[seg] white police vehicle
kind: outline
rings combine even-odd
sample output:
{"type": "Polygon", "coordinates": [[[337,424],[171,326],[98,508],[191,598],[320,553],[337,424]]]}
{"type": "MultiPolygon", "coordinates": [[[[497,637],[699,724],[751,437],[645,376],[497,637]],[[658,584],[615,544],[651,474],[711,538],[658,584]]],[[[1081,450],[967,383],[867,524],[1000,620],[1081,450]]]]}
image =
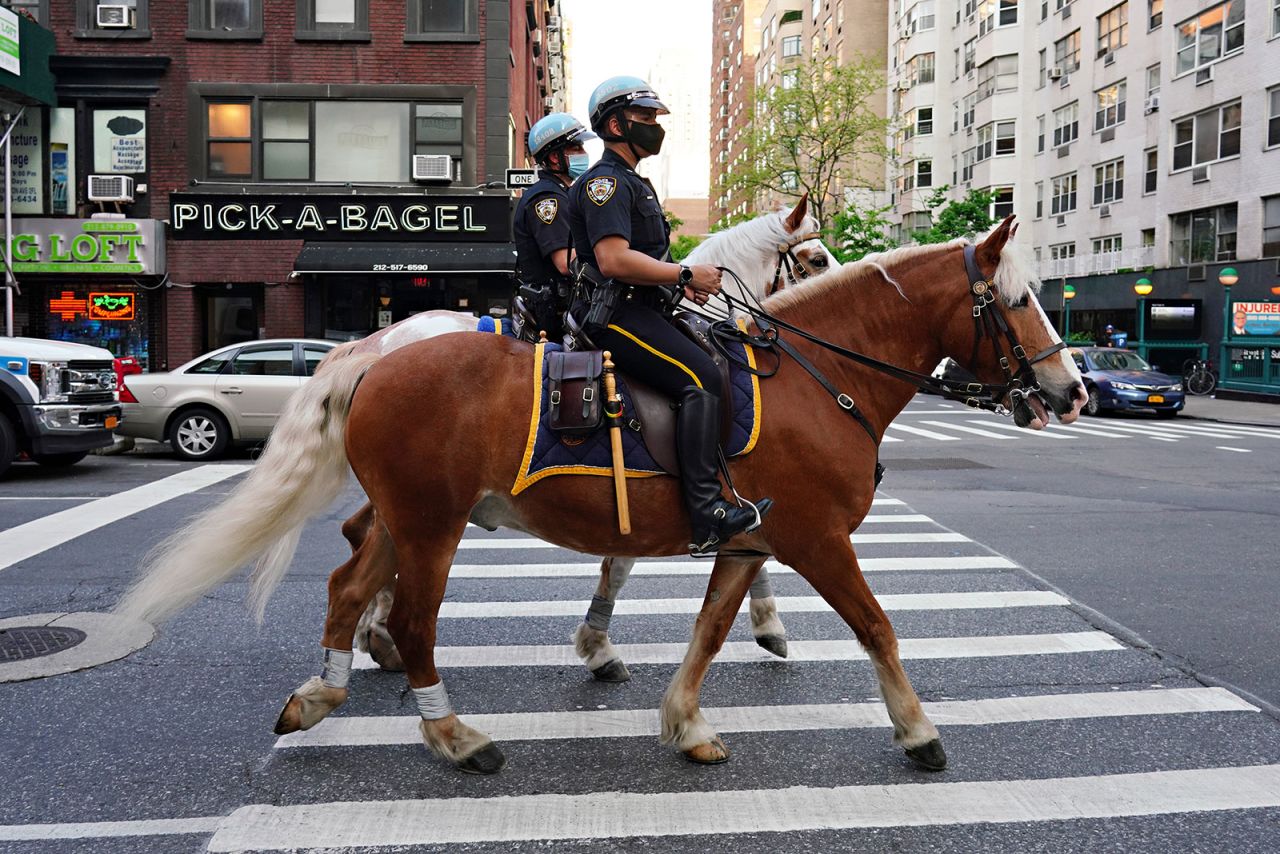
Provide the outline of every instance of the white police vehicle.
{"type": "Polygon", "coordinates": [[[121,419],[112,354],[105,349],[60,341],[0,336],[0,476],[23,453],[42,465],[60,467],[77,463],[91,450],[113,443],[112,432],[121,419]]]}

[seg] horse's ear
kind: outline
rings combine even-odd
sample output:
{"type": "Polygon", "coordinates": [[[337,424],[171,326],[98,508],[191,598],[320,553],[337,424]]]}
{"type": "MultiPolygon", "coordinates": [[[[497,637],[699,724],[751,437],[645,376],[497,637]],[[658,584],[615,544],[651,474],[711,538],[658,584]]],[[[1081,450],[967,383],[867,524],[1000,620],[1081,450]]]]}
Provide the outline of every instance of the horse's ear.
{"type": "Polygon", "coordinates": [[[808,197],[808,193],[806,192],[786,219],[785,224],[788,233],[792,233],[798,230],[803,223],[807,214],[808,197]]]}
{"type": "Polygon", "coordinates": [[[976,252],[979,262],[985,262],[985,268],[992,269],[998,266],[1003,248],[1011,238],[1016,228],[1014,224],[1014,215],[1011,214],[1004,219],[999,226],[978,245],[976,252]]]}

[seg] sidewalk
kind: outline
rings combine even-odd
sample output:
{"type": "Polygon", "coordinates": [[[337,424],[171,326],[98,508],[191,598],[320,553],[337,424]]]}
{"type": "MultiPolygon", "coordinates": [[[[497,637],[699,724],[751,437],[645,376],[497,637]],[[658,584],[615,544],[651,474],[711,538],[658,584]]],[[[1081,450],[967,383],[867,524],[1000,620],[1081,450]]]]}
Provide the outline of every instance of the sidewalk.
{"type": "Polygon", "coordinates": [[[1192,419],[1254,425],[1280,428],[1280,405],[1267,403],[1227,400],[1219,400],[1211,396],[1203,397],[1187,395],[1183,416],[1192,419]]]}

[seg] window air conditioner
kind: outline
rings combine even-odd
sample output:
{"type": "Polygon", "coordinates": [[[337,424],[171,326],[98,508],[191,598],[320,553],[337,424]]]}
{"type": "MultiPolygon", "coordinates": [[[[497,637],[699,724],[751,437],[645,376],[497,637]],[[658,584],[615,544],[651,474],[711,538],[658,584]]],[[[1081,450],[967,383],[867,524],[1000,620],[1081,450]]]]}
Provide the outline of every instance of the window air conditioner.
{"type": "Polygon", "coordinates": [[[1115,60],[1115,53],[1110,51],[1105,54],[1104,59],[1104,65],[1107,66],[1114,64],[1115,60]]]}
{"type": "Polygon", "coordinates": [[[1195,77],[1195,84],[1198,86],[1212,81],[1213,77],[1213,65],[1197,70],[1195,77]]]}
{"type": "Polygon", "coordinates": [[[1070,19],[1071,15],[1071,4],[1069,3],[1066,5],[1064,5],[1061,11],[1061,15],[1064,20],[1070,19]]]}
{"type": "Polygon", "coordinates": [[[96,26],[101,29],[126,29],[134,26],[133,17],[133,8],[127,5],[101,4],[96,7],[96,26]]]}
{"type": "Polygon", "coordinates": [[[1210,169],[1208,165],[1194,167],[1192,170],[1192,183],[1201,183],[1210,181],[1210,169]]]}
{"type": "Polygon", "coordinates": [[[1144,114],[1150,114],[1158,111],[1160,107],[1160,95],[1156,93],[1147,97],[1144,102],[1144,114]]]}
{"type": "Polygon", "coordinates": [[[555,97],[551,96],[544,97],[544,107],[548,109],[553,109],[556,105],[556,101],[555,97]]]}
{"type": "Polygon", "coordinates": [[[431,181],[452,182],[453,176],[452,156],[448,155],[433,154],[429,155],[412,155],[412,176],[415,181],[431,181]]]}
{"type": "Polygon", "coordinates": [[[1105,204],[1100,206],[1099,211],[1099,217],[1110,217],[1111,213],[1110,206],[1111,205],[1105,204]]]}
{"type": "Polygon", "coordinates": [[[557,15],[549,15],[547,21],[547,29],[552,31],[559,30],[561,26],[561,18],[557,15]]]}
{"type": "Polygon", "coordinates": [[[904,92],[909,91],[911,87],[909,82],[905,80],[897,82],[896,87],[897,91],[904,92]]]}
{"type": "Polygon", "coordinates": [[[908,27],[904,27],[901,31],[901,39],[908,39],[912,34],[912,30],[908,27]]]}
{"type": "Polygon", "coordinates": [[[1048,70],[1047,76],[1049,80],[1059,80],[1064,77],[1064,70],[1060,67],[1053,67],[1048,70]]]}
{"type": "Polygon", "coordinates": [[[90,201],[101,202],[134,202],[134,179],[124,175],[96,175],[90,174],[88,178],[88,197],[90,201]]]}

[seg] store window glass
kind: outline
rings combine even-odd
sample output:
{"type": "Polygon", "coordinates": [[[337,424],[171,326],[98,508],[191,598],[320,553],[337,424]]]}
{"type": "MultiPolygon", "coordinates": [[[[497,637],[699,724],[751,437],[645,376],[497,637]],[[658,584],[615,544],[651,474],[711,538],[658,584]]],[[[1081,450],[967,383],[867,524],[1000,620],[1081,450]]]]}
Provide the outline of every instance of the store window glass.
{"type": "Polygon", "coordinates": [[[253,298],[249,296],[231,295],[233,296],[210,296],[206,303],[206,345],[210,350],[233,344],[257,339],[257,318],[253,298]]]}
{"type": "Polygon", "coordinates": [[[46,336],[51,339],[102,347],[118,357],[130,356],[138,359],[149,370],[150,342],[148,331],[148,302],[143,293],[131,285],[105,282],[101,284],[46,288],[46,336]]]}
{"type": "Polygon", "coordinates": [[[409,179],[410,160],[408,154],[410,104],[401,102],[317,101],[315,107],[315,181],[403,182],[409,179]]]}

